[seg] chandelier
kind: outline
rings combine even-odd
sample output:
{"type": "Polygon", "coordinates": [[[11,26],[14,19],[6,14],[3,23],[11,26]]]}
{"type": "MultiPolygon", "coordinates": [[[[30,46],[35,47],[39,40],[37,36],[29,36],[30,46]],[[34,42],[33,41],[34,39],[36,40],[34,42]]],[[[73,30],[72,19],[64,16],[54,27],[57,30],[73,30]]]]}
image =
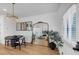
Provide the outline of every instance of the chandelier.
{"type": "Polygon", "coordinates": [[[9,18],[16,19],[18,19],[18,16],[15,16],[15,3],[10,4],[13,6],[11,6],[12,10],[12,14],[6,16],[9,18]]]}

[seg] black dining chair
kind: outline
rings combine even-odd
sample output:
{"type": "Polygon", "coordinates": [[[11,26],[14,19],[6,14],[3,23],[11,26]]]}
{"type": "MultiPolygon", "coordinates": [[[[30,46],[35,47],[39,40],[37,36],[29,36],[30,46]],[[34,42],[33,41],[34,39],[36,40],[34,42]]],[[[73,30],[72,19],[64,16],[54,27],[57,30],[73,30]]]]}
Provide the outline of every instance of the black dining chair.
{"type": "Polygon", "coordinates": [[[22,46],[23,44],[26,48],[26,42],[25,37],[21,37],[20,40],[22,46]]]}
{"type": "Polygon", "coordinates": [[[19,46],[19,50],[21,50],[21,44],[19,38],[17,36],[13,36],[15,37],[11,39],[11,46],[15,48],[18,46],[19,46]]]}

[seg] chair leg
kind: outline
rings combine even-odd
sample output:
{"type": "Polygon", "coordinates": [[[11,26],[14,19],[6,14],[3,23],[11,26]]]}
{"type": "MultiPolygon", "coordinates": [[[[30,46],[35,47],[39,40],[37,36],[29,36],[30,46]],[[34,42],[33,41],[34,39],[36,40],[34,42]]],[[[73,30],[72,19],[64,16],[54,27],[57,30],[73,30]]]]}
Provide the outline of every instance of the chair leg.
{"type": "Polygon", "coordinates": [[[13,47],[16,49],[16,46],[13,47]]]}
{"type": "Polygon", "coordinates": [[[24,46],[26,47],[26,42],[24,42],[24,46]]]}
{"type": "Polygon", "coordinates": [[[6,45],[6,40],[5,42],[5,47],[6,45]]]}
{"type": "Polygon", "coordinates": [[[21,50],[21,45],[19,43],[19,50],[21,50]]]}
{"type": "Polygon", "coordinates": [[[9,41],[7,41],[7,46],[9,46],[9,41]]]}
{"type": "Polygon", "coordinates": [[[26,44],[25,40],[26,39],[22,40],[22,46],[23,44],[26,48],[26,44]]]}
{"type": "Polygon", "coordinates": [[[9,41],[5,41],[5,46],[9,46],[9,41]]]}

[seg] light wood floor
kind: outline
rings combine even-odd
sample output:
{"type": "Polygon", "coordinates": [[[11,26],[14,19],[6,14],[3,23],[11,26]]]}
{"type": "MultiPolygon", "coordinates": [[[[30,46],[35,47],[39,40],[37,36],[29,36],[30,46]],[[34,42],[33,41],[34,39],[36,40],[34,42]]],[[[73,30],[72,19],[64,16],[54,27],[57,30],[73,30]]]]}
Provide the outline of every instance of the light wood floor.
{"type": "Polygon", "coordinates": [[[51,49],[47,47],[34,45],[30,44],[27,45],[26,48],[24,47],[23,46],[21,50],[20,51],[17,46],[17,49],[13,49],[15,48],[9,46],[5,46],[0,44],[0,55],[58,55],[59,53],[57,49],[55,50],[51,50],[51,49]]]}

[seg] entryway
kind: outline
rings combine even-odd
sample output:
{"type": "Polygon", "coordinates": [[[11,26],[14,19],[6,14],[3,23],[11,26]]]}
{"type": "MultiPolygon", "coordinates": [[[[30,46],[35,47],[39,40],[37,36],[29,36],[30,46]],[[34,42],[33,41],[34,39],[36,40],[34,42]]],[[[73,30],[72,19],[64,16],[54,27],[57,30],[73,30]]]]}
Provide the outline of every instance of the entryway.
{"type": "Polygon", "coordinates": [[[38,22],[34,24],[33,25],[33,44],[44,46],[48,46],[49,38],[48,34],[49,28],[49,24],[45,22],[40,22],[42,21],[38,22]]]}

